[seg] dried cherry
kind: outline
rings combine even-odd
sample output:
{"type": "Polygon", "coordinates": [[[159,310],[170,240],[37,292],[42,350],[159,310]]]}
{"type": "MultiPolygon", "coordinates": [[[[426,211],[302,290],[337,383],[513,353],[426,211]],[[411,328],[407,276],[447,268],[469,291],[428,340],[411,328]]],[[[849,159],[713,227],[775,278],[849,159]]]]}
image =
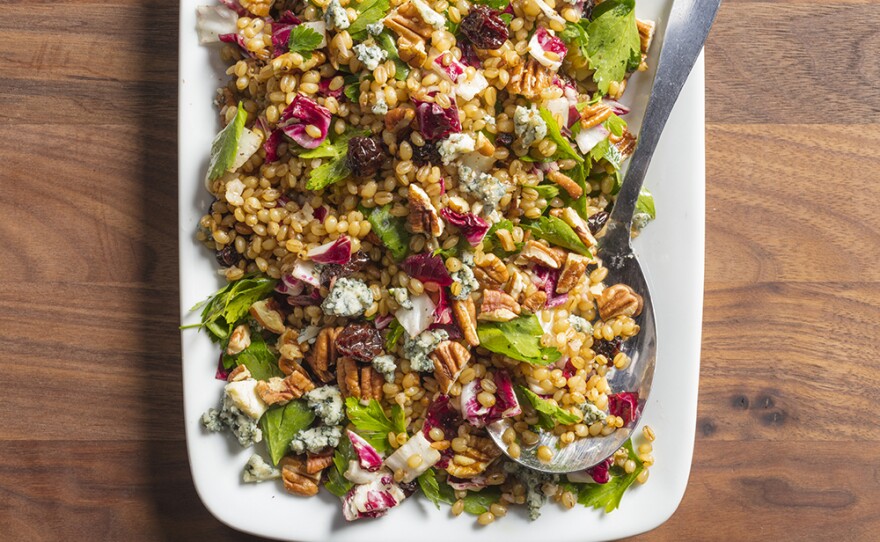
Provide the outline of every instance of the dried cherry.
{"type": "Polygon", "coordinates": [[[423,166],[428,164],[435,165],[441,164],[441,157],[437,148],[436,144],[430,141],[426,141],[424,145],[420,146],[412,145],[413,153],[413,162],[418,166],[423,166]]]}
{"type": "Polygon", "coordinates": [[[610,341],[603,339],[594,339],[592,348],[596,354],[605,356],[608,361],[608,365],[611,365],[615,356],[621,351],[622,341],[620,337],[615,337],[610,341]]]}
{"type": "Polygon", "coordinates": [[[349,141],[347,153],[347,164],[356,177],[369,177],[375,175],[388,158],[387,154],[378,139],[370,137],[355,136],[349,141]]]}
{"type": "Polygon", "coordinates": [[[229,245],[216,252],[216,259],[219,265],[226,267],[230,267],[235,265],[240,261],[241,257],[233,245],[229,245]]]}
{"type": "Polygon", "coordinates": [[[468,14],[461,22],[459,30],[475,47],[482,49],[499,49],[509,37],[508,28],[495,10],[483,5],[475,5],[468,14]]]}
{"type": "Polygon", "coordinates": [[[383,352],[383,342],[380,333],[373,325],[364,323],[353,323],[345,327],[337,336],[335,340],[335,344],[338,352],[359,361],[368,362],[383,352]]]}
{"type": "Polygon", "coordinates": [[[605,211],[599,211],[588,218],[588,225],[590,232],[594,235],[601,231],[607,222],[609,218],[609,213],[605,211]]]}

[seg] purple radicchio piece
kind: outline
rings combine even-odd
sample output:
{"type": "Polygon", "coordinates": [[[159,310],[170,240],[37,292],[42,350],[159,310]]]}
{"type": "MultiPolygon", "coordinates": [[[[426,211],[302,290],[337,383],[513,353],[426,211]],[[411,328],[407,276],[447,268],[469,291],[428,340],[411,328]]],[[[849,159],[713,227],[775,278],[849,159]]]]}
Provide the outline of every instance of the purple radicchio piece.
{"type": "Polygon", "coordinates": [[[382,458],[376,449],[364,439],[349,429],[347,435],[358,458],[359,463],[362,468],[371,472],[379,470],[382,466],[383,462],[382,458]]]}
{"type": "Polygon", "coordinates": [[[460,398],[462,414],[466,421],[476,427],[482,427],[501,419],[519,415],[522,411],[517,399],[509,376],[505,370],[495,371],[494,379],[497,389],[495,394],[496,402],[492,407],[485,407],[478,401],[477,396],[482,391],[481,380],[475,379],[462,387],[460,398]]]}
{"type": "Polygon", "coordinates": [[[458,133],[462,130],[456,105],[453,103],[449,108],[444,109],[437,103],[414,100],[416,107],[416,112],[419,125],[419,130],[426,139],[431,140],[437,140],[442,139],[453,133],[458,133]]]}
{"type": "Polygon", "coordinates": [[[565,303],[568,299],[568,294],[564,294],[560,295],[556,294],[556,289],[561,271],[541,266],[536,266],[534,270],[535,278],[535,284],[545,292],[547,296],[547,300],[545,306],[547,308],[555,308],[565,303]]]}
{"type": "Polygon", "coordinates": [[[451,285],[453,281],[442,259],[438,256],[432,255],[429,253],[422,253],[407,257],[400,267],[406,274],[423,282],[433,282],[442,287],[446,287],[451,285]]]}
{"type": "Polygon", "coordinates": [[[487,221],[480,217],[472,213],[459,213],[444,207],[441,211],[441,216],[450,224],[458,228],[472,246],[479,245],[489,229],[489,225],[487,221]]]}
{"type": "Polygon", "coordinates": [[[389,510],[402,502],[406,497],[399,485],[393,480],[393,476],[389,473],[375,479],[369,483],[355,485],[343,498],[343,514],[346,520],[351,521],[364,518],[374,518],[384,516],[389,510]]]}
{"type": "Polygon", "coordinates": [[[309,250],[307,254],[310,259],[315,262],[321,264],[336,264],[343,265],[348,263],[351,259],[351,242],[349,238],[343,235],[334,241],[329,242],[309,250]]]}
{"type": "Polygon", "coordinates": [[[329,110],[319,105],[316,102],[298,93],[291,103],[283,112],[278,125],[288,137],[303,147],[309,149],[317,148],[327,137],[331,119],[331,114],[329,110]],[[305,131],[308,125],[315,126],[320,132],[320,137],[314,138],[305,131]]]}
{"type": "Polygon", "coordinates": [[[273,57],[277,57],[289,51],[289,42],[291,30],[302,22],[289,10],[283,13],[276,22],[271,23],[272,35],[272,42],[274,50],[273,57]]]}
{"type": "Polygon", "coordinates": [[[622,392],[608,396],[608,407],[611,415],[622,417],[625,425],[636,420],[639,414],[639,394],[636,392],[622,392]]]}

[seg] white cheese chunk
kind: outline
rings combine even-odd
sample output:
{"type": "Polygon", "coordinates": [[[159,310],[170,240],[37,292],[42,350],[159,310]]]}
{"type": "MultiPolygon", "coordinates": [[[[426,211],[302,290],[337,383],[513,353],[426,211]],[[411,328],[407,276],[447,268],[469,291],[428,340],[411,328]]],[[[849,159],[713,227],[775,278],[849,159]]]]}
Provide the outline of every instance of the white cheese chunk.
{"type": "Polygon", "coordinates": [[[226,394],[230,399],[234,406],[246,414],[254,420],[258,420],[269,407],[259,396],[255,391],[258,381],[254,379],[248,379],[228,383],[225,387],[226,394]]]}

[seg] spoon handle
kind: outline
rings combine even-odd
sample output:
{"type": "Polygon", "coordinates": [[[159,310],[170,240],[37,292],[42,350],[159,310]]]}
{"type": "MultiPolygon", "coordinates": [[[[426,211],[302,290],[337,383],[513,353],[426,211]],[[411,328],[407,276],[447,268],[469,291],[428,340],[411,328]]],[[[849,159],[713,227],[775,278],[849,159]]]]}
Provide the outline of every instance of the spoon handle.
{"type": "Polygon", "coordinates": [[[698,57],[717,13],[721,0],[675,0],[668,21],[651,94],[643,121],[636,148],[612,211],[609,225],[626,232],[627,240],[636,204],[649,164],[666,122],[686,80],[698,57]]]}

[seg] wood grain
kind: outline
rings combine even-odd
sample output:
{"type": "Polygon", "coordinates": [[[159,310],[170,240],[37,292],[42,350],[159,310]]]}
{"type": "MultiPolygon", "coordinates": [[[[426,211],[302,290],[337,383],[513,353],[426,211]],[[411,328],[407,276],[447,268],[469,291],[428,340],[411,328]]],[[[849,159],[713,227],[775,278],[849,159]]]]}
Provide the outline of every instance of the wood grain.
{"type": "MultiPolygon", "coordinates": [[[[4,241],[0,290],[0,343],[3,351],[0,438],[0,540],[249,540],[213,519],[198,499],[189,474],[183,432],[178,331],[176,159],[177,3],[168,1],[17,0],[4,2],[0,28],[0,165],[0,236],[4,241]]],[[[638,540],[876,540],[880,525],[880,419],[873,414],[880,399],[880,267],[880,70],[874,54],[880,44],[880,4],[868,1],[726,1],[707,47],[707,244],[704,336],[697,441],[688,491],[678,511],[666,524],[638,540]]]]}

